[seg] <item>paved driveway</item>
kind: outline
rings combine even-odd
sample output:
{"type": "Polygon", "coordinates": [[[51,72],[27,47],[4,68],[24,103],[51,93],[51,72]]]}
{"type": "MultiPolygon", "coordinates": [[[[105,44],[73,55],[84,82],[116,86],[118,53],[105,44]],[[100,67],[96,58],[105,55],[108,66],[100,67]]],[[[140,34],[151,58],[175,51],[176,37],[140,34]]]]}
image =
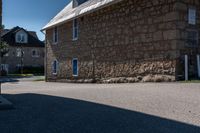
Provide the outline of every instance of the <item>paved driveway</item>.
{"type": "Polygon", "coordinates": [[[200,133],[200,84],[168,83],[152,84],[154,83],[122,84],[74,84],[56,83],[34,82],[27,81],[28,82],[7,83],[3,85],[3,92],[5,97],[14,103],[15,107],[15,110],[0,111],[0,133],[200,133]]]}

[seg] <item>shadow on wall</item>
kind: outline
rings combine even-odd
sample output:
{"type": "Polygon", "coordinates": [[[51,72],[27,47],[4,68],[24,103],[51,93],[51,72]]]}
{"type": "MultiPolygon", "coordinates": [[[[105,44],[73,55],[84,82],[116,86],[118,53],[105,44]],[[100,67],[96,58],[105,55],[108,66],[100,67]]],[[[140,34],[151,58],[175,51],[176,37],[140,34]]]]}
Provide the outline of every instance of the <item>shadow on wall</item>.
{"type": "Polygon", "coordinates": [[[200,133],[200,127],[195,126],[171,120],[165,119],[158,117],[149,115],[142,113],[118,108],[84,101],[73,99],[64,98],[44,95],[30,94],[20,94],[16,95],[3,95],[8,99],[15,105],[15,109],[11,110],[4,111],[0,111],[0,132],[3,133],[68,133],[200,133]]]}

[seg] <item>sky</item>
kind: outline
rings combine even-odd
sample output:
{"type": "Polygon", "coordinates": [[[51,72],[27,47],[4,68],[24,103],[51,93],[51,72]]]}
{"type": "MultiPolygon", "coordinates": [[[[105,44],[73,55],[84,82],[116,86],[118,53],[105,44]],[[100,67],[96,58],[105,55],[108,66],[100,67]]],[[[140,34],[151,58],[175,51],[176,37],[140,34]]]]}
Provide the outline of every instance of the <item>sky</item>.
{"type": "Polygon", "coordinates": [[[68,4],[70,0],[3,0],[3,25],[4,25],[6,29],[10,29],[16,26],[19,26],[25,29],[32,31],[36,31],[38,36],[41,39],[39,40],[44,40],[45,38],[44,34],[41,32],[40,31],[52,18],[68,4]]]}

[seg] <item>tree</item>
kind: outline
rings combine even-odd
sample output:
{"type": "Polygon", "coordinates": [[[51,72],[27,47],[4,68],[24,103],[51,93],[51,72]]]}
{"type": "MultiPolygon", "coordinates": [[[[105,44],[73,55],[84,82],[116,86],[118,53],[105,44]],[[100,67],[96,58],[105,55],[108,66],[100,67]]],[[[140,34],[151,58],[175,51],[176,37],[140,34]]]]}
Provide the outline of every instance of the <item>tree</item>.
{"type": "Polygon", "coordinates": [[[9,46],[6,42],[2,41],[0,43],[0,52],[1,60],[4,56],[4,55],[8,53],[9,51],[9,46]]]}
{"type": "MultiPolygon", "coordinates": [[[[1,58],[1,62],[0,62],[1,64],[4,64],[4,59],[3,59],[4,57],[9,52],[9,45],[5,42],[4,41],[1,41],[1,43],[0,43],[0,58],[1,58]]],[[[7,74],[7,72],[5,70],[2,70],[2,68],[0,70],[1,70],[1,76],[7,74]],[[4,74],[3,74],[4,73],[4,74]]],[[[1,67],[3,67],[1,66],[1,67]]]]}

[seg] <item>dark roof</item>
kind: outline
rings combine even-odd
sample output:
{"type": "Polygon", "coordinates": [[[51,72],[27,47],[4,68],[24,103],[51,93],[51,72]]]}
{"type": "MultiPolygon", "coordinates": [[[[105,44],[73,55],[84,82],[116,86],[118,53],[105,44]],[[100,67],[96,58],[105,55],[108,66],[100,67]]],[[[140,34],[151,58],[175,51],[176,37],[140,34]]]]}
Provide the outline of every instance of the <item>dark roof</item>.
{"type": "Polygon", "coordinates": [[[3,30],[2,31],[1,36],[2,36],[6,34],[11,30],[9,29],[5,29],[3,30]]]}
{"type": "Polygon", "coordinates": [[[17,26],[18,27],[15,27],[9,30],[10,29],[7,29],[3,30],[1,37],[3,41],[7,42],[10,46],[19,46],[23,45],[25,47],[44,47],[44,43],[38,39],[36,32],[32,31],[28,31],[22,28],[17,26]],[[24,44],[18,43],[16,43],[15,39],[15,35],[18,31],[22,30],[26,32],[28,36],[28,43],[24,44]]]}
{"type": "Polygon", "coordinates": [[[38,39],[38,37],[35,31],[28,31],[29,33],[30,34],[36,38],[38,39]]]}

